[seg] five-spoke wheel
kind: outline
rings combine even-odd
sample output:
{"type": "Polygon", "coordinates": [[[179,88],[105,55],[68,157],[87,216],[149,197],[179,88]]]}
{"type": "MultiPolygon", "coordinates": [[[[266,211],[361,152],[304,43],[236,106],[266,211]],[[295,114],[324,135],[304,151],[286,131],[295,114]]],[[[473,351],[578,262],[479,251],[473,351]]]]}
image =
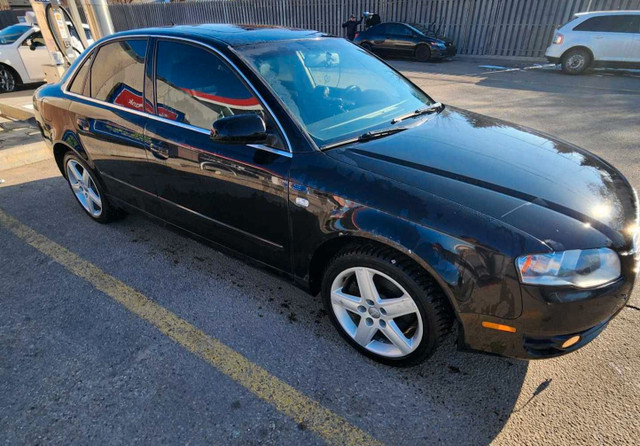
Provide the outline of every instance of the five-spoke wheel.
{"type": "Polygon", "coordinates": [[[97,221],[105,223],[114,219],[121,215],[121,211],[112,207],[107,200],[103,192],[102,187],[96,175],[89,167],[86,162],[79,157],[74,152],[69,151],[64,158],[64,165],[65,175],[73,193],[78,202],[87,214],[97,221]]]}
{"type": "Polygon", "coordinates": [[[322,284],[323,300],[333,323],[348,342],[365,354],[381,362],[399,366],[416,364],[430,356],[450,327],[452,316],[445,296],[425,271],[403,255],[389,248],[366,246],[357,246],[343,250],[332,259],[325,272],[322,284]]]}
{"type": "Polygon", "coordinates": [[[389,357],[401,357],[413,352],[420,343],[422,336],[422,321],[419,310],[410,294],[397,282],[387,275],[372,268],[354,267],[345,270],[334,279],[331,292],[331,300],[333,311],[342,327],[359,345],[372,352],[389,357]]]}

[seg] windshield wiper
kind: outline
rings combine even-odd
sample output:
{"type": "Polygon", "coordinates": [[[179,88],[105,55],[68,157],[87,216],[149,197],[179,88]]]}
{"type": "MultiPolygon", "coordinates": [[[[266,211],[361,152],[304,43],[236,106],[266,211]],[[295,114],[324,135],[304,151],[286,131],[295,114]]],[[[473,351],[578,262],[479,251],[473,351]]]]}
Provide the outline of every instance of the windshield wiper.
{"type": "Polygon", "coordinates": [[[330,144],[325,145],[320,147],[321,150],[325,150],[330,149],[349,144],[369,141],[375,139],[380,138],[394,134],[408,129],[405,127],[398,127],[396,128],[389,128],[375,131],[371,131],[364,133],[359,136],[355,138],[351,138],[340,141],[330,144]]]}
{"type": "Polygon", "coordinates": [[[399,127],[397,128],[389,128],[375,131],[371,131],[364,133],[357,138],[357,142],[365,142],[370,140],[379,138],[387,136],[406,130],[406,127],[399,127]]]}
{"type": "Polygon", "coordinates": [[[391,122],[391,124],[395,124],[402,121],[406,119],[417,117],[421,115],[442,111],[441,110],[443,106],[440,102],[436,102],[426,107],[418,109],[413,112],[394,118],[391,122]]]}

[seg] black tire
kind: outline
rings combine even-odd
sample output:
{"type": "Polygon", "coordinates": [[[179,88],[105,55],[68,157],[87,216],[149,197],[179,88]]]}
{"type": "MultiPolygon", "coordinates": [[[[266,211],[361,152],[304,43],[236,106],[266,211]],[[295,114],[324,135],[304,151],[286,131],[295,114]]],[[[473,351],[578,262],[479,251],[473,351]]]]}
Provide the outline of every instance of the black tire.
{"type": "Polygon", "coordinates": [[[578,75],[583,73],[591,65],[592,59],[591,54],[585,48],[573,48],[564,53],[561,60],[561,64],[563,72],[573,75],[578,75]]]}
{"type": "Polygon", "coordinates": [[[426,62],[430,60],[431,58],[431,51],[429,47],[427,45],[421,44],[416,48],[415,53],[415,58],[420,62],[426,62]]]}
{"type": "MultiPolygon", "coordinates": [[[[361,353],[379,362],[389,365],[401,367],[416,365],[430,357],[450,330],[453,320],[453,315],[447,298],[437,284],[429,274],[407,257],[390,248],[375,246],[364,245],[345,248],[331,259],[324,273],[321,290],[324,306],[333,324],[344,339],[361,353]],[[398,283],[410,296],[420,313],[408,317],[420,317],[422,322],[422,336],[415,350],[406,355],[397,357],[388,357],[369,350],[358,343],[342,326],[337,317],[332,305],[331,291],[334,280],[349,269],[360,267],[371,269],[386,275],[398,283]]],[[[379,329],[373,339],[389,341],[379,329]]],[[[378,293],[382,288],[377,283],[378,293]]],[[[368,317],[369,313],[363,313],[363,317],[368,317]]],[[[383,282],[387,280],[379,276],[383,282]]]]}
{"type": "Polygon", "coordinates": [[[366,42],[365,42],[361,44],[361,46],[362,48],[369,52],[372,52],[372,47],[370,43],[366,42]]]}
{"type": "MultiPolygon", "coordinates": [[[[113,206],[108,200],[105,193],[105,189],[96,173],[90,168],[84,160],[73,152],[69,151],[65,155],[63,159],[63,165],[65,178],[78,204],[85,213],[94,220],[100,223],[108,223],[123,217],[125,212],[113,206]],[[90,212],[82,202],[72,184],[73,180],[69,177],[69,163],[75,163],[76,167],[81,167],[81,169],[76,169],[81,175],[86,171],[89,175],[91,180],[89,188],[93,192],[97,192],[97,195],[101,202],[100,211],[98,214],[90,212]]],[[[83,194],[88,203],[88,196],[89,190],[82,192],[78,192],[83,194]]]]}
{"type": "Polygon", "coordinates": [[[0,92],[10,92],[15,91],[18,86],[20,82],[19,78],[15,74],[12,69],[7,66],[3,64],[0,64],[0,92]]]}

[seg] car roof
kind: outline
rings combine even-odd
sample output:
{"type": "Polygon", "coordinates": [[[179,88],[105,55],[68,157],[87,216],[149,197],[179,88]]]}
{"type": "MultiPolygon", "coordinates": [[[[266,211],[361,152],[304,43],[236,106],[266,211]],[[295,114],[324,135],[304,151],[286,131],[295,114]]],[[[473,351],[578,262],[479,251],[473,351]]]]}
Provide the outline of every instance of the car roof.
{"type": "Polygon", "coordinates": [[[619,10],[615,11],[598,11],[580,12],[573,15],[577,17],[582,17],[590,15],[626,15],[631,14],[633,15],[640,14],[640,10],[619,10]]]}
{"type": "Polygon", "coordinates": [[[117,33],[112,36],[142,35],[179,37],[204,40],[214,40],[233,47],[251,44],[268,42],[305,39],[324,37],[329,35],[317,31],[273,26],[257,25],[213,24],[201,24],[199,25],[183,25],[167,27],[159,27],[138,29],[117,33]]]}

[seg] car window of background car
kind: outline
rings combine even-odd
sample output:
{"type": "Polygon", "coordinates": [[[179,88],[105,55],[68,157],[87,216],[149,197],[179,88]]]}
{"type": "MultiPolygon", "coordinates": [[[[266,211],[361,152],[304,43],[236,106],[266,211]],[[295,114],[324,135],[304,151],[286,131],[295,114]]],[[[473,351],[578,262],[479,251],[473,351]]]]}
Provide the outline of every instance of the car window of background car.
{"type": "Polygon", "coordinates": [[[377,127],[388,126],[393,118],[413,111],[431,103],[428,96],[388,66],[362,49],[343,39],[329,39],[289,41],[276,46],[266,44],[238,47],[241,52],[316,142],[320,146],[358,135],[377,127]]]}
{"type": "Polygon", "coordinates": [[[39,47],[46,46],[41,32],[40,31],[36,31],[28,37],[23,41],[22,45],[26,46],[30,46],[31,43],[34,47],[39,47]]]}
{"type": "Polygon", "coordinates": [[[412,34],[411,30],[406,26],[401,24],[391,24],[387,25],[387,33],[392,35],[401,36],[411,36],[412,34]]]}
{"type": "Polygon", "coordinates": [[[590,18],[579,24],[572,30],[577,31],[610,32],[627,33],[636,33],[640,32],[640,15],[609,15],[590,18]]]}
{"type": "Polygon", "coordinates": [[[159,40],[157,52],[156,90],[158,115],[173,120],[189,124],[204,129],[210,129],[213,122],[222,117],[241,113],[258,112],[262,115],[262,106],[258,100],[227,65],[219,57],[204,49],[193,45],[159,40]]]}
{"type": "Polygon", "coordinates": [[[90,84],[88,80],[88,76],[91,65],[91,60],[95,52],[90,55],[82,62],[82,66],[78,69],[76,74],[69,88],[70,92],[86,96],[90,96],[90,84]]]}
{"type": "Polygon", "coordinates": [[[136,110],[142,110],[142,98],[145,55],[148,41],[144,40],[124,40],[106,44],[99,49],[91,69],[91,97],[100,100],[136,110]]]}
{"type": "Polygon", "coordinates": [[[15,42],[21,36],[27,31],[31,29],[32,27],[28,25],[13,25],[0,30],[0,44],[11,44],[15,42]]]}

